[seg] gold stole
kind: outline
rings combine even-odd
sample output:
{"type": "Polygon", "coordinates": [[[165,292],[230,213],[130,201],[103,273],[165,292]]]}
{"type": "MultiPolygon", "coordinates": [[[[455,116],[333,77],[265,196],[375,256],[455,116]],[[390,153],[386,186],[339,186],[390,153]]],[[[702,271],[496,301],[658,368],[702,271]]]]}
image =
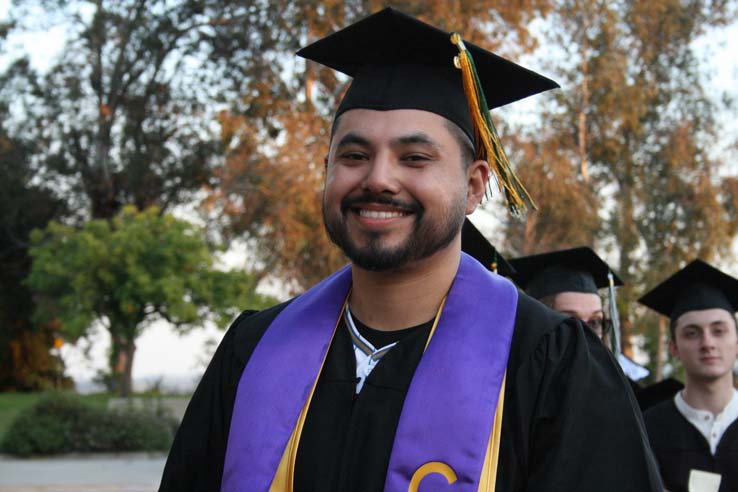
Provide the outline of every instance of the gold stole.
{"type": "MultiPolygon", "coordinates": [[[[308,397],[307,401],[300,414],[294,430],[288,442],[272,483],[270,487],[270,492],[294,492],[294,475],[297,452],[302,431],[318,379],[327,356],[327,349],[320,370],[308,397]]],[[[479,484],[478,492],[491,492],[495,491],[502,426],[502,418],[504,402],[505,383],[506,377],[503,377],[494,418],[493,426],[485,456],[479,484]]],[[[438,310],[426,344],[426,349],[435,331],[445,302],[445,297],[438,310]]],[[[334,328],[334,336],[349,300],[347,296],[339,317],[334,328]]]]}

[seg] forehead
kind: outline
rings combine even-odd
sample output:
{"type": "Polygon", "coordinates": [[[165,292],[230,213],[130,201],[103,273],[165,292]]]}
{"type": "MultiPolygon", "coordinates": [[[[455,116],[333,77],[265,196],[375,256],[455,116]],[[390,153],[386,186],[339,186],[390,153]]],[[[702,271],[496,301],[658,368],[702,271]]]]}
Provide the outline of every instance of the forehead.
{"type": "Polygon", "coordinates": [[[687,311],[678,318],[675,325],[677,329],[681,327],[689,325],[708,326],[713,323],[720,322],[730,323],[733,318],[732,314],[723,309],[717,308],[711,308],[711,309],[687,311]]]}
{"type": "Polygon", "coordinates": [[[413,109],[402,109],[381,111],[368,109],[352,109],[341,114],[334,130],[333,141],[334,143],[344,135],[351,132],[359,133],[363,137],[371,139],[390,139],[410,134],[421,132],[436,140],[441,144],[447,139],[453,139],[448,127],[450,123],[447,119],[437,114],[428,111],[413,109]]]}
{"type": "Polygon", "coordinates": [[[555,309],[559,311],[563,311],[587,314],[591,314],[602,310],[602,302],[599,295],[591,293],[573,292],[566,291],[556,294],[555,299],[555,309]]]}

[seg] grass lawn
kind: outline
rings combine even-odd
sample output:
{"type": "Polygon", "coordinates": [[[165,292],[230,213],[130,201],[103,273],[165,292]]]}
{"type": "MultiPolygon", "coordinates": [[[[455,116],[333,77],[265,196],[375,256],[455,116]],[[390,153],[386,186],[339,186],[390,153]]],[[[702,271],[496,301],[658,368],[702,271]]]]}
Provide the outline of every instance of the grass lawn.
{"type": "Polygon", "coordinates": [[[40,397],[43,393],[0,393],[0,440],[5,432],[17,415],[34,404],[40,397]]]}
{"type": "MultiPolygon", "coordinates": [[[[44,394],[43,392],[37,392],[33,393],[0,393],[0,440],[7,429],[12,423],[16,416],[28,408],[34,405],[44,394]]],[[[105,407],[108,400],[112,397],[110,394],[100,393],[99,394],[81,395],[84,401],[93,406],[100,407],[105,407]]]]}

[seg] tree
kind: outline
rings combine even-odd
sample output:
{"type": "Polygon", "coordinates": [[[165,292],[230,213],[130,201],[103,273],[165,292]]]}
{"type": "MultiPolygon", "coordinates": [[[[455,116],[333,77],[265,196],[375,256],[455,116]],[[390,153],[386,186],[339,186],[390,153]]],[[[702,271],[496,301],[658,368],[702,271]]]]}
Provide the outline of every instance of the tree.
{"type": "MultiPolygon", "coordinates": [[[[559,92],[555,106],[544,114],[542,129],[546,139],[559,143],[543,159],[557,161],[564,153],[571,169],[580,173],[579,182],[591,188],[600,206],[596,237],[615,248],[619,259],[619,273],[627,285],[619,297],[625,350],[629,351],[629,333],[650,331],[631,301],[646,288],[696,255],[706,259],[725,251],[736,231],[735,200],[735,178],[720,175],[720,164],[710,154],[719,133],[714,117],[716,106],[706,93],[703,67],[692,43],[710,27],[721,26],[735,18],[735,6],[726,2],[662,0],[656,1],[627,0],[612,2],[597,0],[568,0],[556,3],[548,34],[554,45],[564,47],[567,55],[557,62],[554,78],[577,90],[559,92]]],[[[549,205],[559,209],[564,203],[549,205]]]]}
{"type": "Polygon", "coordinates": [[[600,223],[598,214],[600,207],[596,194],[590,185],[581,178],[571,160],[572,153],[556,137],[546,136],[542,130],[535,141],[534,137],[519,139],[511,136],[507,138],[513,162],[525,164],[519,167],[518,175],[537,204],[538,210],[529,212],[522,221],[519,217],[505,216],[504,221],[506,231],[505,244],[507,248],[522,256],[562,249],[576,245],[590,245],[594,243],[600,223]]]}
{"type": "MultiPolygon", "coordinates": [[[[274,58],[276,63],[284,63],[289,75],[277,92],[262,84],[247,94],[248,107],[261,109],[262,113],[243,113],[225,112],[221,114],[222,139],[227,150],[226,164],[217,174],[217,182],[205,204],[226,225],[224,233],[248,238],[254,246],[264,272],[277,274],[298,290],[308,287],[347,261],[331,243],[323,231],[320,206],[325,158],[328,148],[332,113],[347,81],[328,68],[311,63],[295,62],[292,54],[300,47],[384,7],[384,1],[321,2],[292,1],[283,3],[280,15],[283,22],[272,27],[281,33],[274,49],[283,56],[274,58]]],[[[536,40],[527,29],[530,20],[550,9],[548,1],[507,2],[503,1],[460,2],[416,1],[394,2],[395,7],[445,29],[464,31],[467,39],[492,49],[504,47],[513,55],[532,49],[536,40]]]]}
{"type": "MultiPolygon", "coordinates": [[[[213,169],[222,163],[224,154],[215,119],[217,112],[225,106],[254,118],[268,118],[272,109],[249,103],[250,95],[258,91],[281,93],[280,65],[273,63],[273,47],[281,35],[279,5],[269,2],[210,0],[33,0],[14,3],[9,23],[0,26],[0,35],[42,30],[52,25],[63,26],[66,36],[64,48],[45,73],[37,74],[26,59],[20,59],[8,67],[15,83],[0,87],[0,99],[12,106],[8,124],[12,137],[20,136],[35,143],[30,157],[36,178],[50,184],[80,221],[91,217],[111,220],[125,204],[132,204],[140,210],[156,205],[163,213],[175,205],[192,200],[196,193],[211,182],[213,169]]],[[[118,347],[113,352],[126,353],[118,347]]]]}
{"type": "Polygon", "coordinates": [[[209,317],[222,326],[235,316],[239,307],[261,308],[269,301],[255,293],[255,280],[244,271],[220,271],[213,267],[214,259],[199,229],[170,215],[162,215],[155,206],[139,213],[133,206],[127,206],[111,221],[91,220],[80,230],[52,221],[45,231],[34,231],[32,238],[34,245],[30,251],[34,262],[27,283],[38,295],[35,317],[38,322],[52,323],[71,341],[86,336],[93,323],[102,323],[109,332],[113,341],[110,357],[110,368],[122,395],[130,394],[135,340],[152,321],[163,318],[183,332],[200,325],[209,317]]]}
{"type": "Polygon", "coordinates": [[[273,40],[267,27],[280,20],[279,11],[268,2],[245,2],[214,0],[192,0],[173,2],[162,0],[96,0],[92,1],[42,0],[15,2],[10,33],[33,29],[40,23],[58,23],[66,28],[68,40],[60,56],[42,76],[26,69],[27,91],[9,91],[3,96],[23,109],[12,113],[15,124],[38,143],[35,157],[46,178],[62,185],[76,205],[83,204],[92,218],[111,218],[127,203],[143,209],[156,204],[163,212],[175,204],[192,199],[192,194],[209,182],[212,169],[221,162],[223,153],[213,121],[218,110],[226,105],[258,113],[240,102],[258,87],[279,91],[279,76],[270,62],[273,40]]]}
{"type": "Polygon", "coordinates": [[[31,175],[27,167],[24,145],[20,142],[12,141],[0,133],[0,175],[4,176],[0,183],[0,388],[18,390],[37,390],[53,386],[59,369],[58,362],[50,353],[53,342],[53,331],[49,325],[32,323],[33,299],[27,287],[22,284],[31,267],[31,260],[28,253],[30,231],[35,227],[44,227],[48,221],[62,214],[64,207],[49,191],[31,184],[31,175]]]}
{"type": "MultiPolygon", "coordinates": [[[[66,215],[64,204],[51,191],[34,182],[30,161],[33,150],[33,142],[10,136],[6,130],[7,106],[0,102],[0,190],[0,390],[28,391],[49,388],[59,382],[60,361],[51,355],[50,350],[53,344],[54,334],[50,326],[32,322],[34,304],[31,292],[22,282],[31,269],[31,259],[28,253],[30,233],[32,229],[45,226],[49,220],[66,215]]],[[[0,81],[1,87],[13,82],[4,76],[0,81]]]]}

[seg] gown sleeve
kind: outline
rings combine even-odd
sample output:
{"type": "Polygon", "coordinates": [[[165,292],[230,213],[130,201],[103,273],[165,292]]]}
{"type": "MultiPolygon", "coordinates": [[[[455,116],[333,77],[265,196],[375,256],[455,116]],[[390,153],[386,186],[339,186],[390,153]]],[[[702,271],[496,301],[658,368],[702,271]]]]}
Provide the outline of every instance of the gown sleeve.
{"type": "Polygon", "coordinates": [[[244,311],[233,323],[224,336],[195,391],[189,403],[169,453],[159,488],[159,492],[216,491],[220,489],[230,424],[236,393],[242,372],[250,356],[264,332],[283,305],[279,305],[262,312],[244,311]]]}
{"type": "Polygon", "coordinates": [[[654,458],[649,446],[642,418],[631,388],[612,355],[592,331],[573,319],[558,320],[552,328],[541,333],[531,326],[552,326],[547,313],[537,317],[524,312],[516,329],[525,333],[511,355],[512,368],[508,364],[508,390],[503,421],[503,440],[510,447],[501,466],[511,466],[516,471],[503,479],[510,485],[500,490],[551,491],[583,491],[654,492],[663,490],[654,458]]]}

